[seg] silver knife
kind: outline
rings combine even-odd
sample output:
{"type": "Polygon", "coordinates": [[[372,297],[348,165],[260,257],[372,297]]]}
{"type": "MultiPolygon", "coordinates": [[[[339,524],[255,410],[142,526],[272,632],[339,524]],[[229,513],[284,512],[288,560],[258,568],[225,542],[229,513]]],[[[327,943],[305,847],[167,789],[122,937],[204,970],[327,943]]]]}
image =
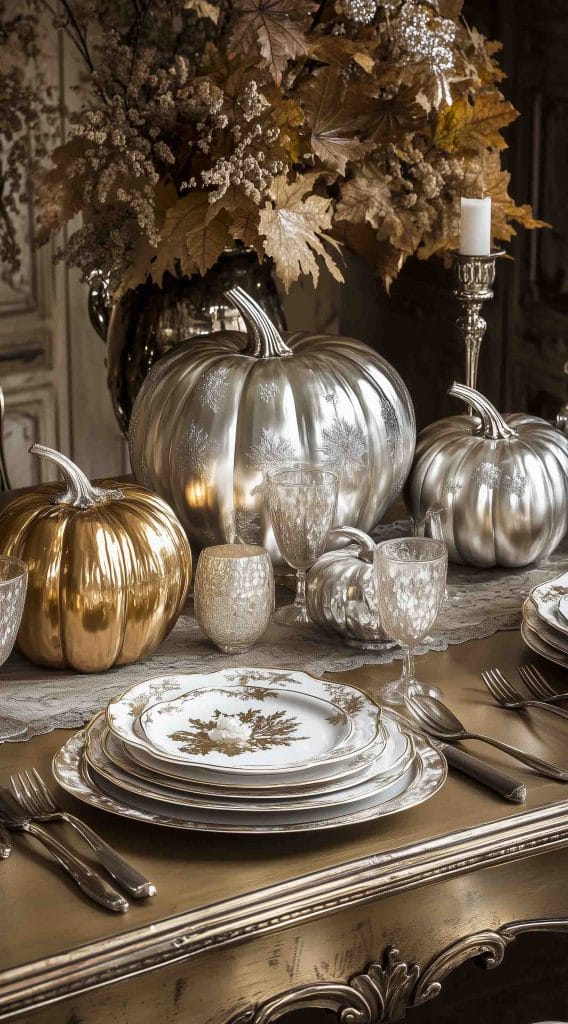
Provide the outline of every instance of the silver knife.
{"type": "Polygon", "coordinates": [[[479,758],[449,744],[437,741],[435,745],[444,755],[449,765],[464,774],[491,789],[509,801],[522,804],[526,798],[526,786],[513,777],[505,773],[479,758]]]}
{"type": "Polygon", "coordinates": [[[513,777],[491,765],[487,762],[450,744],[434,738],[423,730],[419,729],[414,721],[409,721],[410,712],[407,708],[407,713],[405,717],[406,724],[411,730],[427,738],[428,742],[442,753],[450,766],[490,789],[509,801],[516,803],[524,803],[527,795],[526,786],[513,777]]]}
{"type": "Polygon", "coordinates": [[[0,824],[0,859],[7,859],[12,850],[12,844],[10,835],[3,825],[0,824]]]}

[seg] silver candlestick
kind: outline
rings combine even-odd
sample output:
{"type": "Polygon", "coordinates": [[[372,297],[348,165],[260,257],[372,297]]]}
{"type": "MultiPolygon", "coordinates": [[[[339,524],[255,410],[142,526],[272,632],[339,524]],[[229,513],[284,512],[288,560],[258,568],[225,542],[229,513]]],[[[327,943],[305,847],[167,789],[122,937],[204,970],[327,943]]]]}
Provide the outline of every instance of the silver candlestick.
{"type": "Polygon", "coordinates": [[[454,271],[456,282],[454,293],[463,307],[463,316],[458,317],[457,324],[458,332],[465,344],[466,360],[466,368],[465,381],[468,386],[475,389],[477,385],[477,375],[480,349],[487,325],[480,313],[483,302],[494,297],[492,288],[495,277],[496,258],[505,255],[504,250],[494,250],[487,256],[465,255],[458,252],[454,253],[454,271]]]}

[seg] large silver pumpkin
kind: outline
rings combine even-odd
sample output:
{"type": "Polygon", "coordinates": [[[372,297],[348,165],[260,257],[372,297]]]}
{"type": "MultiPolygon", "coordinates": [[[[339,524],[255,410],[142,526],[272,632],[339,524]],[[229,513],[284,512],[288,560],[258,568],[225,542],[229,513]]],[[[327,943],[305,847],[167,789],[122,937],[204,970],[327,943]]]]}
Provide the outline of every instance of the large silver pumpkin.
{"type": "Polygon", "coordinates": [[[419,519],[429,506],[442,505],[441,528],[451,561],[482,567],[519,567],[546,556],[559,544],[568,527],[568,439],[544,420],[524,414],[501,415],[485,397],[468,387],[454,383],[448,393],[462,399],[477,412],[479,416],[459,415],[435,422],[419,434],[414,462],[408,485],[408,497],[412,515],[419,519]]]}
{"type": "Polygon", "coordinates": [[[384,649],[394,646],[378,623],[378,604],[373,563],[375,543],[366,533],[355,528],[347,527],[330,532],[329,544],[349,544],[339,550],[327,550],[307,573],[306,597],[308,612],[313,621],[328,632],[339,634],[348,645],[371,649],[378,648],[384,649]]]}
{"type": "Polygon", "coordinates": [[[174,508],[196,546],[238,540],[267,547],[277,567],[284,566],[273,535],[264,497],[265,472],[295,459],[336,465],[340,474],[337,525],[349,523],[370,531],[402,488],[411,465],[415,442],[415,417],[410,395],[399,375],[380,355],[354,339],[297,332],[282,336],[248,294],[238,287],[226,295],[247,322],[247,336],[230,330],[192,339],[159,361],[146,378],[133,409],[130,432],[131,465],[136,479],[161,494],[174,508]]]}

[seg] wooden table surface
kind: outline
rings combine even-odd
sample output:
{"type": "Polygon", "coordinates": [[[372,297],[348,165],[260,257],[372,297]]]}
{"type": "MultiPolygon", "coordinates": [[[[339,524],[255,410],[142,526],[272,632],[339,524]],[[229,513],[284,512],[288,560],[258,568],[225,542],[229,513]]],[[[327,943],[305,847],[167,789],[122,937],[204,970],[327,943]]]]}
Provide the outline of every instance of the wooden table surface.
{"type": "MultiPolygon", "coordinates": [[[[13,855],[0,865],[0,1019],[24,1006],[26,995],[40,980],[45,989],[32,997],[36,1005],[61,995],[65,974],[97,956],[116,962],[124,940],[129,952],[120,978],[131,974],[133,948],[147,940],[166,964],[177,955],[195,956],[219,945],[290,925],[291,916],[279,918],[275,908],[284,906],[300,920],[331,912],[322,899],[327,879],[337,899],[344,886],[347,904],[394,891],[389,865],[397,866],[400,890],[426,884],[435,867],[459,848],[471,853],[447,868],[449,874],[464,874],[474,866],[529,855],[531,846],[518,841],[534,832],[537,850],[556,850],[568,844],[568,787],[537,777],[498,752],[475,743],[466,746],[527,782],[528,794],[525,806],[511,804],[452,771],[444,788],[430,802],[387,820],[317,834],[249,838],[182,832],[128,822],[80,804],[61,792],[61,802],[84,818],[158,886],[155,898],[133,903],[127,915],[114,915],[87,901],[33,840],[16,834],[13,855]],[[365,889],[359,896],[353,879],[365,875],[365,889]],[[302,894],[312,891],[311,903],[302,894]],[[163,931],[165,946],[158,946],[163,931]]],[[[524,646],[517,632],[502,632],[486,639],[449,647],[445,653],[433,652],[418,659],[419,677],[442,687],[449,705],[471,726],[527,748],[533,753],[568,767],[568,722],[543,712],[514,715],[492,705],[479,677],[482,668],[497,665],[516,682],[518,664],[537,660],[524,646]]],[[[25,742],[0,744],[0,785],[6,785],[10,772],[33,766],[49,777],[51,758],[70,733],[60,730],[25,742]]],[[[379,698],[381,684],[398,671],[398,665],[366,667],[338,675],[379,698]]],[[[564,670],[540,663],[550,680],[566,688],[564,670]]],[[[83,983],[86,989],[94,982],[91,974],[83,983]]],[[[73,834],[66,830],[66,839],[75,843],[73,834]]]]}

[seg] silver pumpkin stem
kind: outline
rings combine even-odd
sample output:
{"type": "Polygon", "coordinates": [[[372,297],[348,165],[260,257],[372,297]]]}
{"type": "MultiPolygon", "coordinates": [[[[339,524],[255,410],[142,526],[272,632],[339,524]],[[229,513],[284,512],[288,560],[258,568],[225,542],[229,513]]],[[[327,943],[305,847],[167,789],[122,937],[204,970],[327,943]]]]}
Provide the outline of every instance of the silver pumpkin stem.
{"type": "Polygon", "coordinates": [[[52,503],[58,505],[68,505],[78,508],[83,509],[121,499],[124,493],[119,489],[104,489],[93,486],[86,476],[72,460],[60,452],[38,443],[33,443],[29,450],[30,453],[49,460],[56,464],[62,475],[67,486],[63,493],[54,495],[51,499],[52,503]]]}
{"type": "Polygon", "coordinates": [[[259,358],[287,357],[293,355],[292,351],[288,346],[265,312],[244,289],[237,287],[227,291],[224,296],[230,304],[240,312],[246,322],[248,343],[245,354],[259,358]]]}
{"type": "Polygon", "coordinates": [[[517,432],[507,424],[503,417],[486,397],[474,389],[465,385],[454,382],[448,390],[449,395],[463,400],[474,409],[481,419],[481,434],[488,439],[497,440],[506,440],[517,436],[517,432]]]}
{"type": "Polygon", "coordinates": [[[369,564],[373,564],[375,547],[374,541],[363,531],[353,527],[344,527],[331,530],[328,536],[328,541],[338,540],[347,540],[356,544],[358,548],[356,555],[358,559],[369,564]]]}

